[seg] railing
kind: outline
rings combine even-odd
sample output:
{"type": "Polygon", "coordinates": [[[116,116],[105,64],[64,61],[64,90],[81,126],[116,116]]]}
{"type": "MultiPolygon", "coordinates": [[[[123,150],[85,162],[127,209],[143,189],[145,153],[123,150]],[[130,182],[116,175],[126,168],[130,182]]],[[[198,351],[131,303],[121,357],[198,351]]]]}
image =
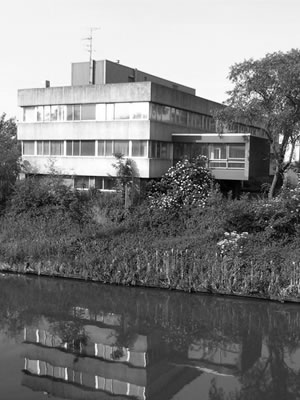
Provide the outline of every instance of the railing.
{"type": "Polygon", "coordinates": [[[245,167],[245,159],[210,159],[208,162],[208,167],[214,169],[244,169],[245,167]]]}

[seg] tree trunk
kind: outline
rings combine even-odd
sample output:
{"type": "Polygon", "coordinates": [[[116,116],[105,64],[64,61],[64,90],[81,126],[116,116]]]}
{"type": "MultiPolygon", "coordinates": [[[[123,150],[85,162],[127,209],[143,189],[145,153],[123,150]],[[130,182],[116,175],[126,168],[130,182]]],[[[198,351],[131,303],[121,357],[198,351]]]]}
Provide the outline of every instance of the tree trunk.
{"type": "Polygon", "coordinates": [[[271,199],[274,197],[275,190],[278,183],[282,178],[282,174],[279,168],[277,167],[276,166],[276,171],[274,175],[273,180],[268,193],[268,198],[271,199]]]}

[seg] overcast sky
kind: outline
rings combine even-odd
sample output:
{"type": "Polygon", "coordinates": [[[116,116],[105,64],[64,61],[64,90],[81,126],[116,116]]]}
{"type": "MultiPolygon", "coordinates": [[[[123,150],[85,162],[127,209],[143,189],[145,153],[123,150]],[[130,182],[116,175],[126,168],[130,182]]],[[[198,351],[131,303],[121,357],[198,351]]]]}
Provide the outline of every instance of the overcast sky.
{"type": "Polygon", "coordinates": [[[22,88],[44,87],[44,80],[51,80],[51,86],[70,85],[71,62],[88,61],[87,42],[82,39],[88,36],[90,27],[99,27],[100,30],[94,32],[94,59],[120,60],[120,63],[195,88],[198,96],[221,102],[227,99],[226,91],[231,87],[227,78],[230,66],[249,58],[258,58],[275,51],[285,51],[300,47],[300,0],[4,0],[1,5],[0,42],[1,55],[0,62],[0,113],[5,112],[10,117],[17,115],[17,89],[22,88]]]}

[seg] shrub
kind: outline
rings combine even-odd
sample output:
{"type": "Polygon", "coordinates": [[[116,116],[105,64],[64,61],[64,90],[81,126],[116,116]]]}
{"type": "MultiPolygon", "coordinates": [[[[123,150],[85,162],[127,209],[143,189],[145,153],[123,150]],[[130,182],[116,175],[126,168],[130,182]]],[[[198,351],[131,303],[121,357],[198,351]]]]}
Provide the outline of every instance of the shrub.
{"type": "Polygon", "coordinates": [[[150,194],[150,205],[153,208],[168,209],[175,209],[192,206],[204,207],[206,203],[213,185],[213,178],[209,169],[205,167],[206,159],[204,156],[199,156],[191,161],[185,159],[169,169],[159,182],[153,184],[152,190],[150,194]]]}

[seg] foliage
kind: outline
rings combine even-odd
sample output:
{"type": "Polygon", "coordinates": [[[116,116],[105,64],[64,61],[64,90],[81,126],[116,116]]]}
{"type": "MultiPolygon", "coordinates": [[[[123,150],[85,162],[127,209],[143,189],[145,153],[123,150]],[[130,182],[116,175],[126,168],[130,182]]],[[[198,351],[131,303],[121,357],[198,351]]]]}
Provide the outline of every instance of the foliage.
{"type": "Polygon", "coordinates": [[[114,154],[116,161],[112,165],[116,171],[116,183],[115,188],[121,195],[122,201],[127,209],[135,200],[138,194],[139,189],[138,180],[138,170],[134,160],[129,158],[125,158],[123,154],[119,153],[114,154]]]}
{"type": "Polygon", "coordinates": [[[219,122],[220,129],[237,122],[243,122],[249,125],[260,125],[266,134],[273,150],[276,169],[273,182],[268,195],[272,198],[278,180],[282,180],[284,172],[290,167],[291,157],[286,163],[285,158],[288,146],[292,149],[291,156],[299,136],[300,129],[300,50],[293,49],[285,53],[281,52],[270,53],[258,60],[250,59],[236,64],[231,67],[229,77],[235,88],[229,92],[229,97],[226,103],[228,107],[216,112],[216,117],[219,122]]]}
{"type": "Polygon", "coordinates": [[[13,186],[17,178],[19,171],[20,148],[17,142],[17,128],[15,120],[11,118],[6,120],[6,115],[4,112],[0,118],[0,203],[4,203],[11,192],[13,186]]]}
{"type": "Polygon", "coordinates": [[[179,209],[185,207],[205,207],[209,196],[213,186],[213,180],[210,170],[205,166],[206,162],[206,158],[203,156],[199,156],[190,161],[187,159],[178,162],[166,172],[159,182],[153,183],[152,193],[150,193],[150,207],[158,209],[179,209]]]}

